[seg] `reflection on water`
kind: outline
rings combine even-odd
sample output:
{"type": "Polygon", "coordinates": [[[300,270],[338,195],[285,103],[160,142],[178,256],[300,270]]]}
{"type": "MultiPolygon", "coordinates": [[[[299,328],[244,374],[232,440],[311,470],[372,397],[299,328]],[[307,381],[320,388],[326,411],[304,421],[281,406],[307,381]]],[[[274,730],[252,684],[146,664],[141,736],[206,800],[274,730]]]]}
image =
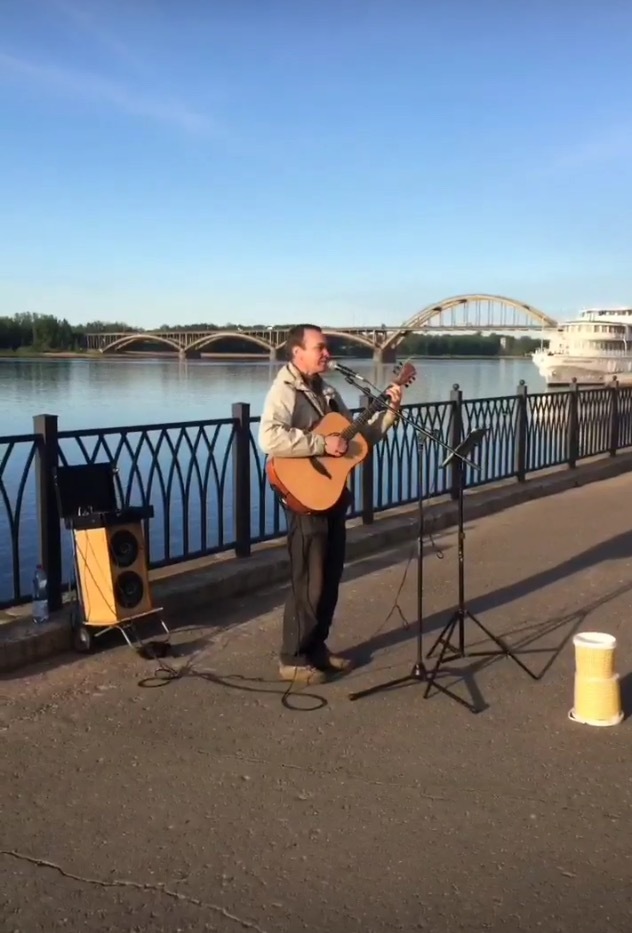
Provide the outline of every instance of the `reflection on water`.
{"type": "MultiPolygon", "coordinates": [[[[182,361],[174,359],[120,359],[95,360],[0,360],[0,435],[32,432],[32,416],[39,413],[58,414],[62,430],[229,417],[233,402],[249,402],[253,416],[260,414],[264,396],[280,364],[265,362],[182,361]]],[[[468,360],[415,360],[418,372],[417,380],[406,393],[406,401],[414,402],[446,400],[454,382],[461,386],[465,398],[512,394],[522,378],[533,392],[545,391],[544,382],[529,359],[468,360]]],[[[351,362],[353,367],[380,388],[386,387],[392,372],[392,366],[357,360],[351,362]]],[[[330,373],[327,378],[339,388],[346,401],[355,406],[360,393],[337,373],[330,373]]]]}

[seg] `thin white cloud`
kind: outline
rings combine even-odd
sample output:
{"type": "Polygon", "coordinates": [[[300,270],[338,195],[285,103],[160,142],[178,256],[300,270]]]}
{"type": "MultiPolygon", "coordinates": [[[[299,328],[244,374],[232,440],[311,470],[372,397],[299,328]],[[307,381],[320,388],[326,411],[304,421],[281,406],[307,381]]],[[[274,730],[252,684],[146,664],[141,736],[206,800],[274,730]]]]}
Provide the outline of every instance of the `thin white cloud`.
{"type": "Polygon", "coordinates": [[[220,135],[219,130],[208,116],[171,99],[148,96],[125,85],[91,74],[43,64],[0,51],[0,77],[18,79],[48,91],[55,90],[75,99],[89,100],[109,105],[121,111],[170,125],[191,134],[214,136],[220,135]]]}
{"type": "Polygon", "coordinates": [[[579,167],[603,164],[629,159],[632,154],[632,129],[626,126],[607,131],[597,138],[583,142],[578,143],[559,153],[554,162],[554,167],[559,169],[579,167]]]}
{"type": "Polygon", "coordinates": [[[93,38],[105,49],[126,64],[139,71],[145,71],[144,63],[129,46],[108,30],[99,22],[92,11],[84,4],[80,5],[70,0],[47,0],[51,7],[59,13],[74,26],[93,38]]]}

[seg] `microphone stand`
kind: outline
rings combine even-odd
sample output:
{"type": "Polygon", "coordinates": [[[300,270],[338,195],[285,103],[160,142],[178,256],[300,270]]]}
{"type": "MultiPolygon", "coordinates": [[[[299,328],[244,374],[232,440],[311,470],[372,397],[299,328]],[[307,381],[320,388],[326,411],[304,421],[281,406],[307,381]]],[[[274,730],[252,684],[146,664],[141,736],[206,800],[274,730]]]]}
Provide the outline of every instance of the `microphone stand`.
{"type": "Polygon", "coordinates": [[[344,367],[336,367],[348,383],[358,389],[380,409],[392,411],[399,420],[410,426],[415,432],[417,438],[419,473],[418,496],[417,570],[417,619],[416,658],[410,673],[402,677],[350,694],[348,698],[352,701],[408,683],[423,683],[427,678],[427,672],[423,662],[423,501],[422,474],[422,454],[424,438],[427,438],[445,449],[454,457],[478,470],[479,466],[423,428],[415,421],[399,409],[394,408],[385,392],[382,392],[365,378],[344,367]]]}

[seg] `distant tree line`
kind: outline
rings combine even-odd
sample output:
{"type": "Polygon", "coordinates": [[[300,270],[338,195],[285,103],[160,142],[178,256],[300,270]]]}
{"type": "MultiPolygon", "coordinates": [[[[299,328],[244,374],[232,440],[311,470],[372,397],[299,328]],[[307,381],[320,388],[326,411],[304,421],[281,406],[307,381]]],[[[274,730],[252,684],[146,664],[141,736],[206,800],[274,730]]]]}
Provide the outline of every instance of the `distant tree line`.
{"type": "MultiPolygon", "coordinates": [[[[54,316],[25,313],[7,317],[0,317],[0,351],[26,351],[33,352],[60,351],[83,352],[86,347],[85,334],[99,332],[142,332],[143,328],[135,328],[124,323],[96,321],[73,326],[65,319],[59,319],[54,316]]],[[[454,335],[436,335],[410,334],[399,346],[397,354],[415,356],[517,356],[527,354],[538,346],[539,341],[529,337],[518,338],[509,336],[468,334],[454,335]]],[[[260,348],[246,339],[235,336],[212,345],[212,351],[256,353],[260,348]]],[[[358,358],[369,356],[371,351],[354,341],[335,338],[331,341],[333,352],[358,358]]],[[[184,325],[163,325],[155,330],[238,330],[239,326],[231,323],[216,325],[200,323],[184,325]]],[[[169,352],[169,347],[147,341],[134,345],[135,349],[149,349],[153,352],[169,352]]],[[[268,325],[258,325],[261,330],[268,325]]]]}
{"type": "MultiPolygon", "coordinates": [[[[433,335],[411,334],[400,343],[397,349],[398,356],[430,357],[460,356],[485,357],[518,356],[527,355],[539,346],[539,340],[528,337],[517,338],[512,336],[465,334],[449,335],[433,335]]],[[[335,352],[359,358],[369,356],[371,351],[356,342],[337,340],[332,343],[335,352]]]]}
{"type": "Polygon", "coordinates": [[[0,350],[30,350],[35,352],[56,351],[74,351],[79,352],[85,349],[85,334],[89,332],[110,330],[133,331],[134,329],[125,324],[94,322],[83,325],[72,325],[65,319],[61,320],[52,315],[41,315],[26,313],[7,317],[0,317],[0,350]]]}
{"type": "Polygon", "coordinates": [[[539,340],[528,337],[501,336],[497,334],[485,335],[469,334],[447,335],[434,335],[410,334],[400,345],[402,351],[414,356],[518,356],[528,354],[539,346],[539,340]]]}

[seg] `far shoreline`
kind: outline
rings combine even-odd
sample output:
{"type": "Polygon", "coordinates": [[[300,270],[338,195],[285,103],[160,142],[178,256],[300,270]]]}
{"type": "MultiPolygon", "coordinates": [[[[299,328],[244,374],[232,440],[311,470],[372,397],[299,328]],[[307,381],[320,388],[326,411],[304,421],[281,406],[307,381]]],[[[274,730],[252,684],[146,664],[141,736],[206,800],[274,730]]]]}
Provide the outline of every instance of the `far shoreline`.
{"type": "MultiPolygon", "coordinates": [[[[223,361],[251,363],[256,362],[268,363],[272,365],[282,365],[284,360],[271,360],[263,354],[232,353],[202,354],[196,358],[180,358],[177,353],[132,351],[124,353],[103,354],[97,351],[21,351],[0,351],[0,362],[42,360],[58,361],[77,360],[112,362],[119,362],[142,359],[163,360],[191,363],[203,361],[223,361]]],[[[425,360],[459,360],[463,361],[472,360],[530,360],[530,354],[508,355],[447,355],[416,355],[408,357],[402,353],[402,359],[425,360]]],[[[371,357],[362,357],[350,356],[345,358],[360,363],[373,362],[371,357]]]]}

